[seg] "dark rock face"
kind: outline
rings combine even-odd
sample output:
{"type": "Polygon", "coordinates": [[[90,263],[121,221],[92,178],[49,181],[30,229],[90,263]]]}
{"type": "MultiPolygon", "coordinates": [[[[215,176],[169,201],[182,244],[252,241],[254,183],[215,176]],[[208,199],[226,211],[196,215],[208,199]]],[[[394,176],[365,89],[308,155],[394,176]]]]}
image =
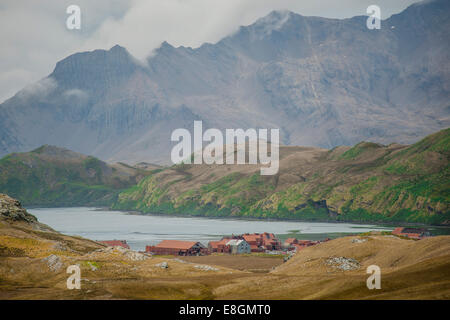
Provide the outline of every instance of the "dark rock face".
{"type": "Polygon", "coordinates": [[[103,50],[74,54],[59,62],[49,76],[0,105],[0,155],[16,151],[28,151],[44,144],[55,145],[108,160],[137,162],[168,163],[171,149],[170,134],[176,128],[192,129],[194,120],[203,120],[204,128],[280,128],[282,144],[319,146],[328,148],[343,144],[352,145],[360,141],[411,143],[428,134],[450,126],[450,76],[448,72],[450,66],[448,32],[450,28],[450,1],[436,0],[413,5],[401,13],[383,21],[381,30],[367,30],[365,16],[342,20],[303,16],[289,12],[274,12],[215,44],[205,44],[196,49],[181,47],[175,48],[166,42],[144,63],[138,62],[122,47],[116,46],[107,51],[103,50]]]}
{"type": "Polygon", "coordinates": [[[327,212],[330,213],[329,206],[328,208],[326,200],[319,200],[317,201],[309,200],[305,203],[303,203],[298,205],[293,209],[296,210],[300,210],[305,208],[309,206],[317,210],[318,209],[326,209],[327,212]]]}
{"type": "Polygon", "coordinates": [[[2,219],[14,221],[20,221],[30,223],[37,223],[36,217],[28,213],[21,205],[19,201],[8,196],[4,194],[0,194],[0,216],[2,219]]]}

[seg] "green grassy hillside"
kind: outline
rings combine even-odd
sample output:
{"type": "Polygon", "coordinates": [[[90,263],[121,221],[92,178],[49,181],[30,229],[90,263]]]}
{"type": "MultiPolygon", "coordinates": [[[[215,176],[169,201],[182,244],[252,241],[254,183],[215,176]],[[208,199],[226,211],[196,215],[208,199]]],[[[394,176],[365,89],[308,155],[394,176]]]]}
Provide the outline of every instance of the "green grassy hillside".
{"type": "Polygon", "coordinates": [[[51,206],[109,205],[113,202],[120,191],[137,183],[141,174],[139,170],[118,164],[110,165],[93,157],[82,155],[68,150],[50,146],[43,146],[35,150],[25,153],[14,153],[6,156],[0,160],[0,193],[5,193],[20,200],[24,205],[51,206]]]}
{"type": "Polygon", "coordinates": [[[312,148],[284,147],[280,148],[280,170],[276,176],[259,176],[259,167],[247,165],[234,166],[220,165],[178,165],[158,172],[144,179],[138,184],[120,193],[112,208],[171,214],[295,219],[319,221],[398,222],[413,222],[433,224],[448,224],[450,220],[450,174],[449,170],[450,142],[450,128],[429,136],[412,146],[393,144],[387,146],[366,142],[360,143],[352,148],[340,147],[330,150],[312,148]]]}

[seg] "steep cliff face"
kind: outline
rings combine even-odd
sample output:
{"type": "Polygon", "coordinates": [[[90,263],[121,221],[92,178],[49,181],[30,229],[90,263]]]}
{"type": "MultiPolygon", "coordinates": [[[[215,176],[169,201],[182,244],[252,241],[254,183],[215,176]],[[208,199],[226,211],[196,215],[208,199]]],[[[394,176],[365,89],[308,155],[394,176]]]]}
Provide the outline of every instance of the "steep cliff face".
{"type": "Polygon", "coordinates": [[[58,145],[107,160],[168,163],[171,145],[170,134],[176,128],[192,128],[194,120],[204,120],[204,128],[281,128],[281,143],[288,145],[307,145],[330,148],[339,145],[350,145],[363,141],[411,143],[428,134],[450,125],[450,111],[448,102],[450,94],[449,56],[450,46],[447,36],[450,25],[450,3],[445,0],[418,3],[382,22],[382,30],[367,30],[365,16],[342,20],[303,16],[290,12],[274,12],[214,44],[205,44],[198,48],[174,47],[164,42],[145,63],[138,62],[122,47],[74,54],[59,62],[47,78],[21,91],[0,106],[0,154],[30,150],[44,144],[58,145]]]}

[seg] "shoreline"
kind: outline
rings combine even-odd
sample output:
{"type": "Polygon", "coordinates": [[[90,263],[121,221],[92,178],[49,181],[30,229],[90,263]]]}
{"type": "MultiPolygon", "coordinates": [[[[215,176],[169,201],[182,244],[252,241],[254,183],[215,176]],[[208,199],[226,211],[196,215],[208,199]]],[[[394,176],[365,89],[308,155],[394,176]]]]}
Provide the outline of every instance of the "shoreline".
{"type": "Polygon", "coordinates": [[[314,223],[348,224],[363,225],[371,225],[380,227],[380,229],[383,227],[391,228],[400,227],[422,227],[442,229],[450,229],[450,226],[442,225],[432,225],[420,223],[404,222],[375,222],[369,221],[367,222],[353,221],[318,220],[314,221],[309,220],[287,219],[261,218],[249,217],[240,217],[232,216],[222,217],[212,216],[194,215],[188,214],[184,215],[176,214],[168,214],[153,212],[155,213],[145,213],[133,210],[129,210],[111,209],[110,207],[94,206],[27,206],[26,209],[59,209],[76,208],[91,208],[97,211],[121,212],[125,214],[143,216],[165,217],[186,218],[198,218],[214,220],[224,220],[247,221],[285,222],[314,223]]]}

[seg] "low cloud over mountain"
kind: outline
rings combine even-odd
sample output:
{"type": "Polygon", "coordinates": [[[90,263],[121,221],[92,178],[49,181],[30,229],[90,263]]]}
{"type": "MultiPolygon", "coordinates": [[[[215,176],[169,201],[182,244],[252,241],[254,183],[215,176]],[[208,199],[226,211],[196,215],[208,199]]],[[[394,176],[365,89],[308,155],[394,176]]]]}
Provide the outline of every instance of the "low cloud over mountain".
{"type": "Polygon", "coordinates": [[[44,144],[52,144],[115,161],[168,163],[170,155],[170,134],[174,128],[192,128],[194,120],[203,120],[204,127],[229,128],[280,128],[281,144],[329,147],[343,144],[350,145],[365,139],[382,143],[411,143],[430,133],[449,126],[450,105],[449,44],[450,2],[440,0],[413,5],[401,13],[383,21],[381,30],[367,30],[365,16],[342,20],[303,16],[287,11],[276,11],[214,44],[206,43],[198,48],[174,47],[165,41],[144,64],[137,60],[123,47],[115,46],[108,51],[98,50],[74,54],[59,62],[49,76],[38,83],[24,89],[0,105],[0,154],[30,150],[44,144]]]}

